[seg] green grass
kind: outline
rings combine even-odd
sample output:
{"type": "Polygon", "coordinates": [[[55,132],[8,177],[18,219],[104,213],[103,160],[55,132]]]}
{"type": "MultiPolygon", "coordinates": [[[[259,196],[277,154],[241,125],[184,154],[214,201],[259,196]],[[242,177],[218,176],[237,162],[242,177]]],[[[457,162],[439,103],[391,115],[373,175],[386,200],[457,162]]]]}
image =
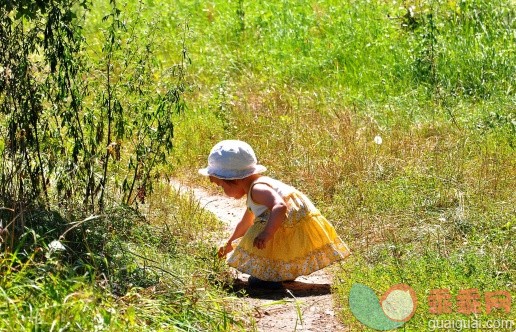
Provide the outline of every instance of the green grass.
{"type": "Polygon", "coordinates": [[[39,331],[62,330],[113,331],[220,331],[246,330],[247,320],[238,305],[239,301],[235,295],[230,295],[223,289],[230,279],[228,269],[216,256],[216,239],[212,237],[222,228],[220,222],[204,211],[192,198],[181,196],[167,185],[161,185],[149,199],[152,203],[141,207],[142,215],[123,208],[116,209],[94,220],[97,225],[85,225],[67,233],[62,242],[67,250],[63,252],[51,252],[36,233],[28,234],[26,241],[34,249],[30,255],[20,251],[15,255],[1,254],[2,276],[0,280],[1,307],[0,329],[4,331],[39,331]],[[82,238],[81,243],[91,250],[81,261],[69,261],[73,257],[81,259],[74,251],[79,245],[73,241],[78,236],[82,238]]]}
{"type": "MultiPolygon", "coordinates": [[[[483,253],[464,251],[457,252],[448,256],[442,254],[443,248],[429,245],[427,252],[420,255],[410,254],[410,249],[401,244],[397,245],[392,243],[383,247],[376,252],[375,262],[371,262],[372,257],[365,258],[353,257],[343,269],[338,279],[339,284],[337,292],[342,301],[347,301],[351,285],[358,282],[367,285],[373,289],[379,297],[393,285],[403,283],[410,285],[415,291],[417,298],[417,308],[415,316],[404,325],[405,331],[419,331],[428,330],[429,320],[472,320],[485,321],[498,319],[503,320],[513,319],[513,314],[508,314],[501,310],[486,314],[485,309],[486,304],[485,293],[502,290],[509,290],[507,286],[511,278],[506,271],[497,271],[497,267],[490,257],[494,253],[483,253]],[[479,292],[482,311],[479,315],[470,315],[457,313],[459,306],[457,296],[460,292],[475,288],[479,292]],[[431,290],[446,289],[450,291],[453,305],[453,312],[449,314],[431,314],[429,302],[431,290]]],[[[372,331],[359,324],[350,311],[348,306],[344,306],[343,312],[344,318],[354,329],[372,331]]]]}
{"type": "MultiPolygon", "coordinates": [[[[347,298],[352,282],[362,282],[374,288],[379,296],[395,283],[406,282],[413,286],[423,304],[405,329],[422,330],[432,317],[424,303],[429,290],[440,287],[449,288],[455,294],[462,289],[476,287],[480,290],[515,290],[516,267],[513,260],[515,227],[515,157],[514,59],[514,3],[498,1],[353,2],[345,4],[329,1],[288,3],[238,2],[196,4],[198,10],[191,12],[191,70],[201,84],[190,105],[195,114],[187,119],[202,125],[206,121],[197,114],[214,114],[218,120],[206,133],[196,131],[192,136],[207,138],[187,150],[177,149],[178,154],[190,153],[193,157],[176,174],[197,182],[196,169],[202,166],[211,146],[222,138],[239,138],[247,141],[255,148],[260,162],[269,167],[269,174],[293,184],[309,194],[333,223],[352,249],[353,256],[337,275],[336,289],[342,306],[344,322],[354,330],[364,328],[348,311],[347,298]],[[377,134],[384,138],[381,146],[372,141],[377,134]],[[413,5],[413,17],[406,16],[408,8],[413,5]]],[[[189,141],[192,131],[178,138],[180,142],[189,141]]],[[[465,318],[457,314],[438,318],[465,318]]],[[[514,309],[507,317],[514,317],[514,309]]]]}
{"type": "MultiPolygon", "coordinates": [[[[155,1],[120,3],[124,18],[144,43],[152,40],[159,45],[154,62],[158,68],[167,68],[179,62],[183,37],[189,57],[185,113],[174,115],[174,154],[156,176],[175,177],[202,185],[208,184],[196,172],[205,165],[209,149],[220,139],[235,138],[247,141],[255,148],[259,161],[269,168],[268,174],[290,183],[307,193],[336,227],[342,238],[349,244],[353,254],[337,271],[335,287],[344,323],[353,331],[365,329],[350,313],[347,299],[353,282],[365,283],[380,295],[392,285],[403,282],[413,286],[420,302],[416,315],[405,326],[406,331],[424,331],[430,318],[426,298],[430,289],[449,288],[454,296],[462,289],[477,288],[482,292],[506,289],[516,296],[515,230],[516,138],[516,57],[515,28],[516,6],[513,1],[466,0],[462,1],[271,1],[236,1],[155,1]],[[380,146],[372,141],[377,134],[384,140],[380,146]]],[[[21,259],[3,255],[2,301],[0,330],[102,329],[107,330],[247,330],[246,313],[238,310],[236,300],[222,289],[228,277],[226,267],[214,258],[214,237],[222,230],[215,220],[193,202],[179,198],[168,189],[158,186],[156,195],[148,196],[138,215],[121,211],[101,219],[102,225],[86,224],[70,235],[77,243],[84,236],[95,249],[89,268],[69,262],[37,260],[28,253],[21,259]]],[[[86,18],[87,54],[93,58],[99,56],[104,26],[101,19],[109,7],[98,1],[86,18]]],[[[515,306],[509,315],[482,316],[478,319],[514,318],[515,306]]],[[[472,317],[450,314],[438,319],[468,319],[472,317]]],[[[34,240],[34,249],[53,239],[34,240]]]]}

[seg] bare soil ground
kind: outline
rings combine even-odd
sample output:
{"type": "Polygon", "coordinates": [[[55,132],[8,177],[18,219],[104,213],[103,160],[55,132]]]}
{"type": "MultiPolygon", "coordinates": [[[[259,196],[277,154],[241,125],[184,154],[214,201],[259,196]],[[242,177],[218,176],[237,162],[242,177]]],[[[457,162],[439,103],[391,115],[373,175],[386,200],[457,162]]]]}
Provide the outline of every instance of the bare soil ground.
{"type": "MultiPolygon", "coordinates": [[[[350,331],[337,319],[335,304],[333,299],[331,283],[331,266],[307,276],[298,277],[294,282],[284,283],[284,289],[276,290],[260,290],[248,288],[247,281],[249,276],[234,270],[235,279],[233,287],[237,295],[245,294],[242,298],[245,306],[251,308],[254,318],[254,324],[257,331],[269,332],[308,331],[316,332],[323,331],[327,332],[350,331]]],[[[202,189],[189,187],[176,182],[171,183],[176,189],[192,195],[199,201],[200,206],[214,214],[220,219],[227,224],[227,234],[231,232],[239,221],[245,210],[245,200],[238,200],[220,195],[210,193],[202,189]]]]}

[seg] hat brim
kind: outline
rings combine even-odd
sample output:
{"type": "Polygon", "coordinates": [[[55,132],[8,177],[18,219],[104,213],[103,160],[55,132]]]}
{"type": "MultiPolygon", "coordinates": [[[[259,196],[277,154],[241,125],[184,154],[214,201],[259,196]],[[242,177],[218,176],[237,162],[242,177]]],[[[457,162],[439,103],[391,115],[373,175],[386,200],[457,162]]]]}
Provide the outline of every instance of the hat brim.
{"type": "Polygon", "coordinates": [[[203,168],[198,170],[199,174],[206,176],[212,176],[220,179],[227,180],[231,180],[242,179],[252,175],[262,173],[268,169],[262,165],[256,165],[251,169],[249,169],[242,172],[223,171],[219,171],[212,169],[209,167],[203,168]]]}

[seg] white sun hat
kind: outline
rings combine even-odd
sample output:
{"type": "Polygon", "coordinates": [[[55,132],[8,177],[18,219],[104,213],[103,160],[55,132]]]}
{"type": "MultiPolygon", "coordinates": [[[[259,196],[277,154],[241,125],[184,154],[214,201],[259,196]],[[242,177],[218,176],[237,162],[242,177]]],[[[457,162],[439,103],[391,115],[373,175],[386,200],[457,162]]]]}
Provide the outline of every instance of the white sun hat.
{"type": "Polygon", "coordinates": [[[246,178],[251,175],[261,173],[266,171],[266,167],[262,165],[257,164],[257,159],[253,150],[250,145],[245,142],[237,140],[225,140],[216,144],[212,149],[208,158],[208,167],[200,169],[199,173],[205,176],[212,176],[220,179],[229,180],[246,178]]]}

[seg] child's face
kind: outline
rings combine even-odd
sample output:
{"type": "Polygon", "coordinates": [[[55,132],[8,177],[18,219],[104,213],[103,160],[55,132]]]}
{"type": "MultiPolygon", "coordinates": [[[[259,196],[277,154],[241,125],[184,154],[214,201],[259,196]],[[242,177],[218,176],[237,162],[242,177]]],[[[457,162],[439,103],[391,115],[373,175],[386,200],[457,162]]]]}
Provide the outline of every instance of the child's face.
{"type": "Polygon", "coordinates": [[[230,197],[238,199],[242,198],[246,193],[243,187],[237,184],[239,183],[235,181],[227,181],[211,176],[210,177],[210,182],[214,183],[218,186],[223,188],[225,194],[230,197]]]}

